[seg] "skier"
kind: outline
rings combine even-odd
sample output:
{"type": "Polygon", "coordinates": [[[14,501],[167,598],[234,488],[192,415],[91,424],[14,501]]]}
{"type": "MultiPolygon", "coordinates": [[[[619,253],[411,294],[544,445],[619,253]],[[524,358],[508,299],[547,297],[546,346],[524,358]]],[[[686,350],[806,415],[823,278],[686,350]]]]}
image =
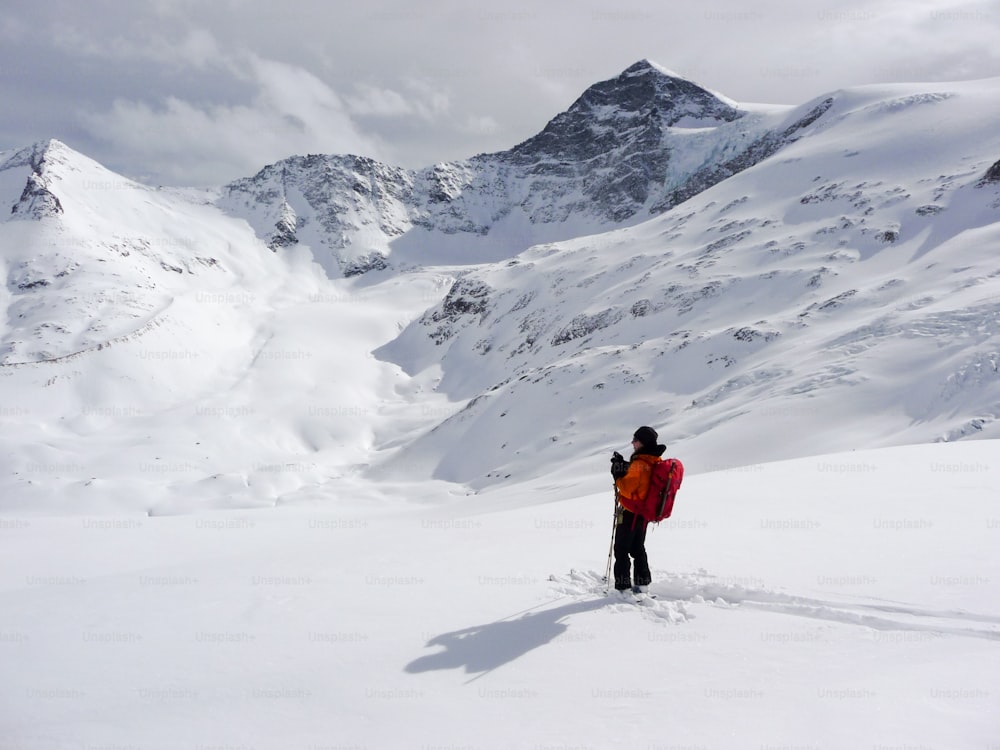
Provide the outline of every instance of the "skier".
{"type": "Polygon", "coordinates": [[[628,462],[618,452],[614,453],[611,462],[611,473],[615,480],[617,509],[614,542],[614,571],[615,589],[619,592],[645,593],[652,579],[645,548],[647,520],[633,512],[643,501],[649,489],[651,466],[660,461],[667,447],[657,443],[658,434],[652,427],[642,426],[635,431],[632,442],[633,454],[628,462]],[[634,561],[634,586],[631,575],[632,561],[634,561]]]}

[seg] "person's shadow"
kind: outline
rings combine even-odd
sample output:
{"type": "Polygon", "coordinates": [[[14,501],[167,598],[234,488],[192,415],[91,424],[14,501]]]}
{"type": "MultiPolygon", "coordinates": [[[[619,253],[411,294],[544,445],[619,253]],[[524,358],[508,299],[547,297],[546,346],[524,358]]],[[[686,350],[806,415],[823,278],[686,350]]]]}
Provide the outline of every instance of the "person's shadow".
{"type": "Polygon", "coordinates": [[[607,605],[608,599],[597,599],[568,604],[563,606],[524,614],[514,619],[507,618],[490,623],[441,634],[428,641],[427,646],[443,646],[444,650],[415,659],[404,668],[407,673],[463,668],[467,674],[478,673],[477,678],[483,674],[515,660],[532,650],[550,642],[568,629],[567,618],[571,615],[598,609],[607,605]]]}

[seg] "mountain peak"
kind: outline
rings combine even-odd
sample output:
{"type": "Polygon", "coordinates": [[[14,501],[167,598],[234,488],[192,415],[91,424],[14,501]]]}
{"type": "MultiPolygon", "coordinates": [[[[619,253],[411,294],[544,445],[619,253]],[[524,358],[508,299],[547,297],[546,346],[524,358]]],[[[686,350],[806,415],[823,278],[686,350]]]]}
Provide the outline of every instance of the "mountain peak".
{"type": "Polygon", "coordinates": [[[49,154],[63,144],[53,139],[38,142],[17,151],[0,163],[0,172],[18,169],[26,169],[28,173],[26,181],[20,196],[10,209],[10,216],[14,218],[25,218],[38,219],[63,213],[63,207],[58,197],[52,192],[49,178],[45,173],[45,167],[49,154]]]}
{"type": "Polygon", "coordinates": [[[34,143],[33,147],[37,152],[45,154],[52,153],[77,153],[63,142],[55,138],[50,138],[34,143]]]}
{"type": "Polygon", "coordinates": [[[594,84],[572,105],[569,111],[613,105],[626,112],[643,113],[654,113],[660,115],[664,125],[671,126],[685,119],[705,120],[710,122],[731,121],[743,115],[731,102],[702,87],[689,79],[647,59],[643,59],[630,66],[615,78],[594,84]]]}
{"type": "Polygon", "coordinates": [[[510,153],[516,161],[552,160],[582,163],[623,149],[631,151],[630,144],[647,153],[660,151],[662,139],[669,128],[679,126],[709,127],[738,119],[744,114],[730,102],[644,58],[615,77],[592,85],[565,111],[553,118],[539,134],[515,147],[510,153]]]}
{"type": "MultiPolygon", "coordinates": [[[[0,194],[0,205],[6,202],[11,206],[10,217],[39,219],[64,213],[63,199],[74,194],[92,193],[95,188],[120,188],[137,184],[109,170],[94,160],[55,138],[48,138],[17,150],[0,154],[0,172],[20,172],[25,181],[20,195],[0,194]]],[[[17,177],[9,177],[8,189],[19,181],[17,177]]]]}
{"type": "Polygon", "coordinates": [[[645,58],[630,66],[622,72],[621,76],[632,76],[652,74],[656,74],[670,78],[687,80],[684,76],[674,72],[657,63],[645,58]]]}
{"type": "Polygon", "coordinates": [[[40,175],[48,170],[53,165],[86,160],[88,162],[97,163],[55,138],[38,141],[28,146],[0,155],[0,172],[13,169],[28,167],[34,172],[40,175]]]}

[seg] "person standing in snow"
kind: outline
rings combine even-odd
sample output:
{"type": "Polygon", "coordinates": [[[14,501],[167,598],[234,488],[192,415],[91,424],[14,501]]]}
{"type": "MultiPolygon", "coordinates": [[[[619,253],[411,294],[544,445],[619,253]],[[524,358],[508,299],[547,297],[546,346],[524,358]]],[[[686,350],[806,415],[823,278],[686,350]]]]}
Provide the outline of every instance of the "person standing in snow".
{"type": "Polygon", "coordinates": [[[622,592],[631,590],[637,593],[644,592],[651,582],[651,574],[645,548],[647,521],[636,513],[649,490],[652,466],[660,461],[667,447],[657,443],[658,434],[652,427],[642,426],[635,431],[632,442],[633,454],[627,462],[617,451],[612,456],[611,472],[615,481],[617,509],[614,543],[614,570],[615,590],[622,592]],[[634,560],[634,580],[631,575],[634,560]]]}

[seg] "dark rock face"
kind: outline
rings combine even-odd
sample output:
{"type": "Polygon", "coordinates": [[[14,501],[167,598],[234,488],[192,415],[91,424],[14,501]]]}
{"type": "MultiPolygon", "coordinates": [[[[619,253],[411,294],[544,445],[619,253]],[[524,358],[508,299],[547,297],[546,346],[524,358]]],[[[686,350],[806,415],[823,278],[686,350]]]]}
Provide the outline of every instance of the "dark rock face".
{"type": "Polygon", "coordinates": [[[454,283],[439,307],[428,312],[421,319],[421,323],[426,326],[435,326],[435,330],[428,335],[437,344],[442,344],[454,335],[456,328],[462,326],[466,316],[480,316],[481,319],[487,315],[491,299],[492,288],[483,282],[467,278],[460,278],[454,283]]]}
{"type": "Polygon", "coordinates": [[[622,319],[623,313],[612,309],[608,309],[594,315],[581,314],[572,319],[569,324],[557,333],[551,341],[552,346],[558,346],[573,340],[583,338],[597,331],[615,324],[622,319]]]}
{"type": "Polygon", "coordinates": [[[292,193],[302,197],[313,210],[315,218],[336,247],[346,247],[351,230],[359,229],[362,225],[353,218],[359,216],[374,222],[386,236],[398,236],[409,228],[408,224],[398,221],[392,210],[392,203],[409,202],[412,192],[412,178],[406,170],[389,166],[365,157],[349,156],[308,155],[292,157],[265,168],[254,176],[231,183],[225,189],[229,198],[249,204],[272,204],[277,212],[275,237],[279,246],[297,233],[284,214],[292,193]]]}
{"type": "Polygon", "coordinates": [[[988,184],[996,184],[1000,183],[1000,159],[989,168],[984,176],[977,185],[984,186],[988,184]]]}
{"type": "Polygon", "coordinates": [[[671,76],[647,61],[634,64],[616,78],[593,85],[566,111],[554,118],[539,134],[497,157],[509,163],[528,170],[528,177],[542,189],[550,189],[558,182],[564,193],[570,188],[584,196],[574,208],[581,211],[590,209],[606,220],[616,223],[629,219],[643,208],[655,187],[664,183],[670,158],[668,129],[684,122],[715,124],[736,120],[742,116],[741,112],[690,81],[671,76]]]}
{"type": "Polygon", "coordinates": [[[11,209],[12,216],[37,220],[63,213],[63,208],[59,199],[51,190],[44,169],[46,161],[46,146],[37,144],[19,153],[4,166],[9,167],[17,167],[30,166],[32,170],[19,200],[11,209]]]}
{"type": "Polygon", "coordinates": [[[60,200],[48,189],[46,180],[39,173],[33,173],[29,178],[19,201],[12,209],[12,215],[35,219],[39,219],[64,213],[60,200]]]}
{"type": "Polygon", "coordinates": [[[268,243],[269,248],[276,253],[279,248],[289,247],[298,244],[298,239],[296,235],[296,224],[286,217],[283,217],[275,223],[275,230],[268,243]]]}
{"type": "Polygon", "coordinates": [[[373,253],[352,261],[346,262],[343,266],[343,273],[345,277],[357,276],[372,271],[384,270],[389,267],[384,256],[379,253],[373,253]]]}
{"type": "Polygon", "coordinates": [[[659,145],[665,128],[676,125],[686,118],[705,121],[731,121],[739,118],[742,113],[690,81],[672,77],[646,61],[633,65],[616,78],[593,85],[565,112],[558,115],[537,135],[507,152],[512,163],[533,164],[543,159],[581,162],[603,157],[624,147],[632,151],[645,150],[659,145]]]}
{"type": "Polygon", "coordinates": [[[432,312],[428,318],[431,322],[454,321],[466,315],[482,315],[487,309],[491,288],[484,283],[463,277],[455,282],[442,303],[440,312],[432,312]]]}

